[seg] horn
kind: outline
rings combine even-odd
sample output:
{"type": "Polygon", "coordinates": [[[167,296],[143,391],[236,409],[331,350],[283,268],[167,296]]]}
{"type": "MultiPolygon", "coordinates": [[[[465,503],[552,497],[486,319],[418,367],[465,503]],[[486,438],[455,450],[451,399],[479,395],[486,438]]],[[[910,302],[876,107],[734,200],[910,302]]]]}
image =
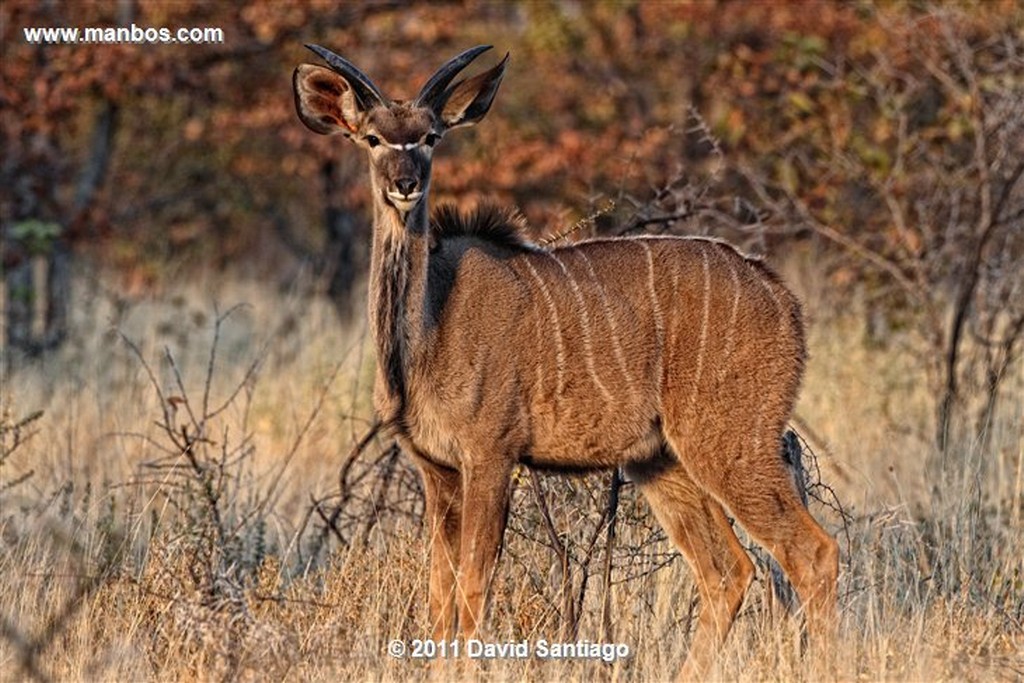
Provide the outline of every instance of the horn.
{"type": "Polygon", "coordinates": [[[362,107],[368,109],[375,105],[383,105],[387,104],[387,99],[364,73],[350,62],[338,55],[318,45],[306,44],[305,46],[326,61],[332,70],[345,77],[353,89],[362,107]]]}
{"type": "Polygon", "coordinates": [[[435,106],[443,96],[447,87],[455,77],[461,71],[479,55],[493,47],[489,45],[482,45],[468,49],[450,60],[440,67],[422,88],[415,102],[420,105],[435,106]]]}

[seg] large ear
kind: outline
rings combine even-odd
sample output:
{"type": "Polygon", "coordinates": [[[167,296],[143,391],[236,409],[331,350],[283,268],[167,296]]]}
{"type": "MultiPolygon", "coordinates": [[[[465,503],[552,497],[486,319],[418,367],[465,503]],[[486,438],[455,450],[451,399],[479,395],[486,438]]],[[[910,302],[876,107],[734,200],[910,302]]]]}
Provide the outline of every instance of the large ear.
{"type": "Polygon", "coordinates": [[[509,57],[508,52],[501,62],[489,70],[471,78],[458,82],[449,89],[439,117],[448,129],[473,125],[482,120],[489,110],[502,79],[509,57]]]}
{"type": "Polygon", "coordinates": [[[363,122],[364,112],[352,87],[344,77],[327,68],[308,64],[303,64],[297,67],[293,75],[293,84],[296,110],[303,123],[312,130],[318,133],[328,135],[341,133],[348,137],[357,132],[363,122]]]}

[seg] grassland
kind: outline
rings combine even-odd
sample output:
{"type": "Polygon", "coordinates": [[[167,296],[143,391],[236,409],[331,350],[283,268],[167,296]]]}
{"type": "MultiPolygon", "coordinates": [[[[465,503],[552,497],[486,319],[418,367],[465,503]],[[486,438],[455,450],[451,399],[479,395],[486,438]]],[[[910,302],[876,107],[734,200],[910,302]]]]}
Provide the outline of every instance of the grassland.
{"type": "MultiPolygon", "coordinates": [[[[432,664],[387,656],[388,642],[426,637],[427,558],[415,472],[382,441],[371,438],[339,483],[339,470],[369,426],[372,355],[361,322],[343,329],[326,303],[275,291],[260,283],[212,276],[149,301],[115,305],[91,279],[78,288],[76,337],[57,356],[17,364],[3,379],[3,457],[0,469],[0,680],[392,680],[465,677],[493,680],[665,680],[682,664],[697,608],[694,587],[684,561],[671,551],[630,485],[622,489],[615,544],[604,580],[606,474],[572,482],[517,474],[511,526],[492,597],[491,640],[565,640],[568,605],[574,604],[579,639],[626,643],[633,655],[619,662],[527,660],[432,664]],[[569,587],[536,504],[541,489],[568,562],[569,587]],[[16,430],[12,427],[41,409],[41,416],[16,430]]],[[[964,443],[941,479],[928,472],[930,398],[912,347],[898,338],[869,339],[855,298],[836,303],[813,268],[790,268],[789,277],[808,304],[812,354],[798,416],[819,468],[846,513],[816,503],[814,511],[842,540],[840,636],[831,671],[817,652],[802,653],[797,623],[767,609],[763,572],[749,595],[715,676],[728,680],[1019,680],[1024,674],[1024,543],[1021,490],[1024,449],[1024,379],[1018,366],[987,444],[964,443]]]]}

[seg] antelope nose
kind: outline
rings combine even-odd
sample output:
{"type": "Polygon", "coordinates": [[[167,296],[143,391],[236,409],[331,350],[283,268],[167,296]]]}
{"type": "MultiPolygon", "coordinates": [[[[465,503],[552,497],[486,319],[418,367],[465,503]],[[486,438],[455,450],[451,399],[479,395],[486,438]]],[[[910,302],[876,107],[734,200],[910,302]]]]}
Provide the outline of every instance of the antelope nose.
{"type": "Polygon", "coordinates": [[[416,190],[417,182],[415,179],[407,177],[396,179],[395,184],[400,193],[404,196],[409,196],[416,190]]]}

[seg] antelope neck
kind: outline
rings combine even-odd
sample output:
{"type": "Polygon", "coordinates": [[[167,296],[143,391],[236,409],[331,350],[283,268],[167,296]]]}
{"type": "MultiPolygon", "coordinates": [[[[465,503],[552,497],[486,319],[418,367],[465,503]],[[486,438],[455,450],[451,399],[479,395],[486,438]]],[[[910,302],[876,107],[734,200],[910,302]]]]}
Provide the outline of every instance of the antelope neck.
{"type": "Polygon", "coordinates": [[[390,417],[400,417],[407,403],[407,377],[416,360],[414,354],[423,354],[424,326],[415,322],[423,319],[429,251],[429,227],[426,196],[408,213],[402,214],[379,195],[375,199],[369,309],[380,371],[397,414],[390,417]]]}

